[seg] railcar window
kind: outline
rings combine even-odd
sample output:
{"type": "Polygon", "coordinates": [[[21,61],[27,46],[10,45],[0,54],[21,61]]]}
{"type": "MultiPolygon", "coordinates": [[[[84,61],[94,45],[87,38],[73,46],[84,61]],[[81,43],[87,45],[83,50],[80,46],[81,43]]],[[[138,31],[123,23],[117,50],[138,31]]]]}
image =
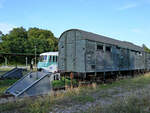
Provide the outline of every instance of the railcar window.
{"type": "Polygon", "coordinates": [[[53,56],[51,56],[51,62],[53,62],[53,56]]]}
{"type": "Polygon", "coordinates": [[[49,56],[49,62],[51,62],[51,56],[49,56]]]}
{"type": "Polygon", "coordinates": [[[53,56],[54,58],[53,62],[56,62],[56,56],[53,56]]]}
{"type": "Polygon", "coordinates": [[[106,46],[106,52],[111,52],[111,47],[106,46]]]}
{"type": "Polygon", "coordinates": [[[47,56],[46,55],[42,55],[41,57],[40,55],[40,61],[43,62],[47,60],[47,56]]]}
{"type": "Polygon", "coordinates": [[[57,55],[56,57],[56,63],[57,61],[57,55]]]}
{"type": "Polygon", "coordinates": [[[97,50],[103,50],[103,45],[97,45],[97,50]]]}
{"type": "Polygon", "coordinates": [[[53,56],[53,62],[55,62],[55,56],[53,56]]]}
{"type": "Polygon", "coordinates": [[[45,55],[43,60],[46,61],[47,60],[47,56],[45,55]]]}

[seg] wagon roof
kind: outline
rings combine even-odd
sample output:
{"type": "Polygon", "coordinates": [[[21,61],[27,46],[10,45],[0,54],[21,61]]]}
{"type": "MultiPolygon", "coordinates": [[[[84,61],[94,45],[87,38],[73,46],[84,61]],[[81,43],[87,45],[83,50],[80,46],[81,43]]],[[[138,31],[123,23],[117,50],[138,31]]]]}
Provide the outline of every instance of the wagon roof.
{"type": "Polygon", "coordinates": [[[88,40],[100,42],[104,43],[118,46],[124,48],[126,48],[137,51],[143,51],[145,50],[141,47],[134,44],[130,42],[122,41],[114,39],[104,36],[89,32],[78,29],[72,29],[65,31],[63,34],[66,32],[71,31],[79,31],[81,34],[83,39],[87,39],[88,40]]]}

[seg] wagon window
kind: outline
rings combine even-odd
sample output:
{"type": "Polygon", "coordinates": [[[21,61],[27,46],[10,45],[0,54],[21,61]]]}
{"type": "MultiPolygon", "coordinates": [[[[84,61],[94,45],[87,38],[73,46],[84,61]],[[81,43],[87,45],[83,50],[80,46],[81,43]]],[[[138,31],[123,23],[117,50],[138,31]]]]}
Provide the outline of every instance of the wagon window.
{"type": "Polygon", "coordinates": [[[142,56],[142,53],[140,52],[138,52],[138,56],[142,56]]]}
{"type": "Polygon", "coordinates": [[[117,46],[116,48],[120,50],[121,48],[117,46]]]}
{"type": "Polygon", "coordinates": [[[106,52],[111,52],[111,47],[106,46],[106,52]]]}
{"type": "Polygon", "coordinates": [[[97,45],[97,50],[103,50],[103,45],[97,45]]]}
{"type": "Polygon", "coordinates": [[[142,52],[138,53],[141,55],[139,56],[143,56],[142,52]]]}
{"type": "Polygon", "coordinates": [[[95,65],[91,65],[91,68],[94,69],[95,69],[95,65]]]}

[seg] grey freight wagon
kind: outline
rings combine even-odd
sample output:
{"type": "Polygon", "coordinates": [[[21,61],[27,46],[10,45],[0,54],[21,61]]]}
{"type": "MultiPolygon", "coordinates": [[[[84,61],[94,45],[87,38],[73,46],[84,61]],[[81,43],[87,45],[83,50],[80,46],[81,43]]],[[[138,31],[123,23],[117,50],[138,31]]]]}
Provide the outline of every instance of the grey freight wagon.
{"type": "Polygon", "coordinates": [[[60,37],[58,47],[59,51],[58,66],[58,70],[62,73],[60,74],[68,73],[72,72],[78,74],[78,75],[86,77],[86,75],[91,74],[96,75],[102,73],[110,72],[111,73],[116,72],[114,73],[127,72],[144,72],[145,70],[150,68],[150,66],[146,61],[146,56],[148,57],[147,53],[146,52],[145,53],[143,48],[133,44],[129,42],[121,41],[110,38],[92,33],[77,29],[71,29],[62,33],[60,37]]]}

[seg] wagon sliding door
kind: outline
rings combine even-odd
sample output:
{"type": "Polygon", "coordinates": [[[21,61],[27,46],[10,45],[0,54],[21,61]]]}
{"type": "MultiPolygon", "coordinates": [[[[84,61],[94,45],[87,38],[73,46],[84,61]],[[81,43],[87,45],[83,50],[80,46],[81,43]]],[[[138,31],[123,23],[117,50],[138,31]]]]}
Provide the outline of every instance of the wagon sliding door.
{"type": "Polygon", "coordinates": [[[129,50],[121,48],[119,51],[120,51],[119,58],[119,70],[121,71],[125,71],[129,70],[130,65],[129,58],[129,50]]]}
{"type": "Polygon", "coordinates": [[[84,40],[76,40],[76,50],[75,63],[75,68],[76,72],[84,73],[85,71],[85,49],[86,51],[85,47],[86,41],[84,40]]]}
{"type": "Polygon", "coordinates": [[[66,54],[67,52],[66,57],[66,66],[67,72],[73,72],[75,67],[75,58],[74,60],[75,53],[75,49],[74,51],[75,47],[75,44],[73,43],[71,44],[67,44],[66,47],[66,52],[67,50],[66,54]]]}
{"type": "Polygon", "coordinates": [[[86,71],[89,72],[95,72],[96,70],[96,63],[95,59],[96,59],[95,51],[95,47],[96,43],[93,41],[89,41],[89,39],[86,43],[86,63],[85,61],[86,65],[86,71]]]}
{"type": "Polygon", "coordinates": [[[101,43],[97,43],[96,48],[96,72],[103,72],[104,70],[104,61],[105,57],[104,54],[105,56],[104,49],[104,45],[101,43]]]}
{"type": "Polygon", "coordinates": [[[65,51],[66,63],[65,61],[66,71],[69,72],[74,72],[75,70],[75,58],[76,54],[75,41],[75,32],[71,31],[69,32],[67,32],[65,48],[66,53],[65,51]]]}
{"type": "Polygon", "coordinates": [[[71,31],[67,33],[67,37],[66,52],[67,50],[66,55],[66,66],[67,72],[85,72],[84,56],[85,54],[85,40],[81,40],[81,34],[80,36],[79,32],[76,31],[76,32],[71,31]]]}

